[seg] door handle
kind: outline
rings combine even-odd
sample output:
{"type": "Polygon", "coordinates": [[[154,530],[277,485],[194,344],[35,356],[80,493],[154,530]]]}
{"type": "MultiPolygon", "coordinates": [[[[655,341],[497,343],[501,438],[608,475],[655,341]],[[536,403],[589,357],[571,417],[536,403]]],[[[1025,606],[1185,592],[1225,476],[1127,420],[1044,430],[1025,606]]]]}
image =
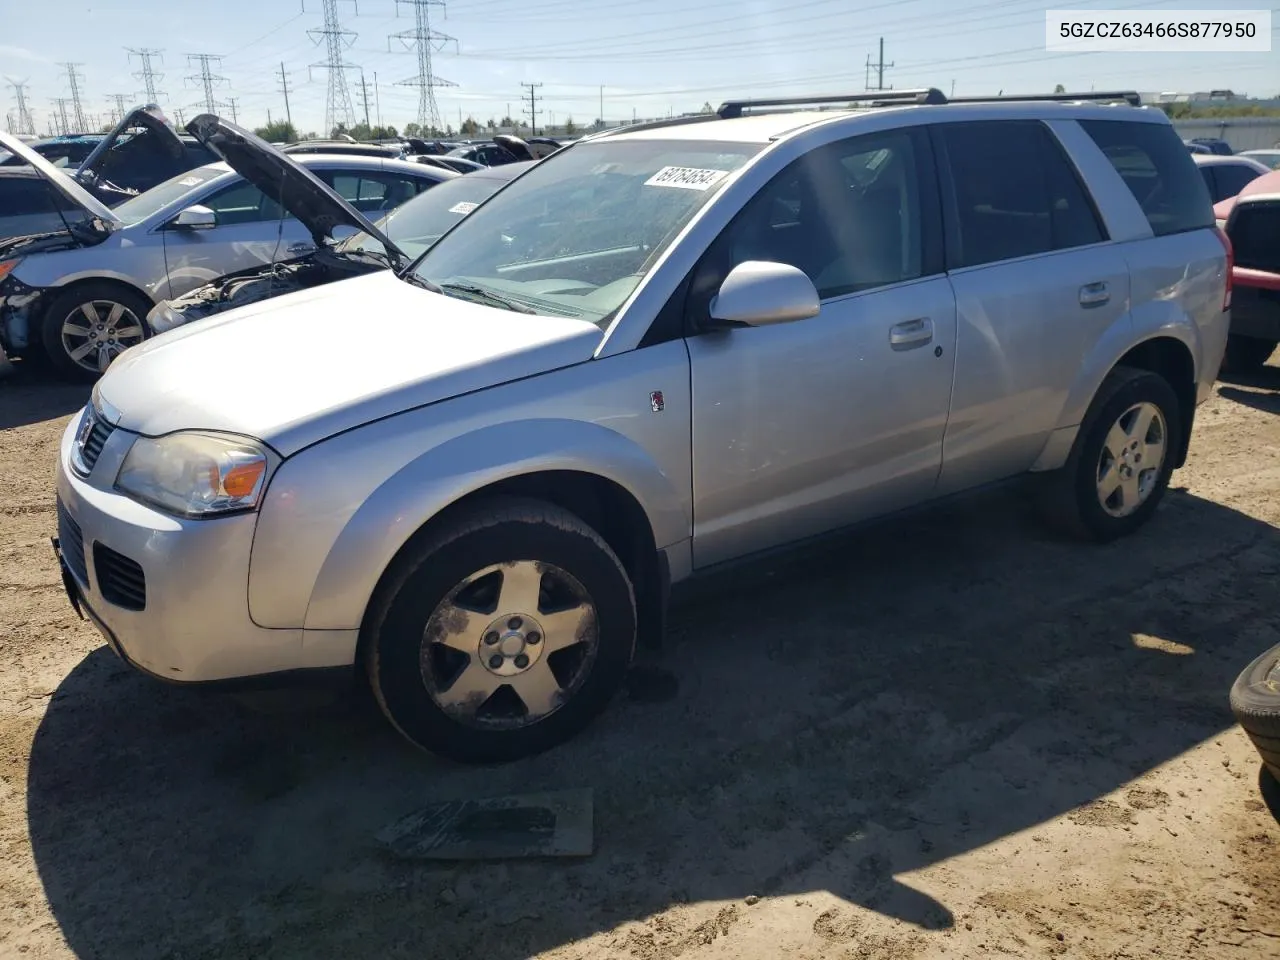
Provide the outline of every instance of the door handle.
{"type": "Polygon", "coordinates": [[[301,255],[313,251],[315,248],[313,244],[305,242],[296,242],[291,244],[286,248],[288,253],[295,255],[301,255]]]}
{"type": "Polygon", "coordinates": [[[1107,284],[1103,282],[1093,282],[1081,287],[1079,293],[1079,302],[1082,307],[1089,308],[1103,305],[1110,301],[1110,295],[1107,284]]]}
{"type": "Polygon", "coordinates": [[[890,328],[889,341],[892,348],[900,350],[911,349],[925,345],[933,340],[933,325],[930,318],[919,318],[899,323],[890,328]]]}

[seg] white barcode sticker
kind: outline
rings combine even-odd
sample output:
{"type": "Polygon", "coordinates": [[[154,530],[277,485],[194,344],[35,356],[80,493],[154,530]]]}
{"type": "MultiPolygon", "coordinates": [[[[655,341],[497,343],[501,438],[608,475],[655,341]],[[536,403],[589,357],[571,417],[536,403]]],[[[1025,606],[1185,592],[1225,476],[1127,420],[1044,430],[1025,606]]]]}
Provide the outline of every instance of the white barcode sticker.
{"type": "Polygon", "coordinates": [[[649,186],[658,186],[705,191],[727,176],[728,171],[722,170],[668,166],[661,169],[644,183],[649,186]]]}
{"type": "Polygon", "coordinates": [[[474,202],[462,201],[449,208],[449,212],[463,215],[468,214],[474,210],[479,204],[474,202]]]}

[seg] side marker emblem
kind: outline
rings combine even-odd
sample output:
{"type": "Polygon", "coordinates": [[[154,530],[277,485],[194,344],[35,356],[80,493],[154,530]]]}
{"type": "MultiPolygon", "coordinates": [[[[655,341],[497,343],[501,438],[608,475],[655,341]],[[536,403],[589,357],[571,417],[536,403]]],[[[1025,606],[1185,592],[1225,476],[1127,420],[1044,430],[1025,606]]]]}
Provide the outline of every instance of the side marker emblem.
{"type": "Polygon", "coordinates": [[[650,396],[651,410],[656,413],[664,411],[665,405],[662,391],[651,391],[650,396]]]}

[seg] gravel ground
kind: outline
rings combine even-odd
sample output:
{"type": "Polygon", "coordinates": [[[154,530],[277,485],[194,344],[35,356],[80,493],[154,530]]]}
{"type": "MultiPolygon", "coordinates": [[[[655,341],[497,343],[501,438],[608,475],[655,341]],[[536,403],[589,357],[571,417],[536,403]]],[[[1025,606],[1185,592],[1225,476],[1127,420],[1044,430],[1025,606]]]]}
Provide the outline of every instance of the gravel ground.
{"type": "Polygon", "coordinates": [[[1280,958],[1280,827],[1267,804],[1280,809],[1226,703],[1230,683],[1248,660],[1280,639],[1276,584],[1280,563],[1280,369],[1270,368],[1252,384],[1222,384],[1200,415],[1190,461],[1154,522],[1136,537],[1103,548],[1065,543],[1043,532],[1019,498],[990,496],[927,513],[700,586],[677,604],[666,650],[651,657],[648,677],[581,738],[546,756],[497,769],[464,769],[427,759],[402,744],[360,695],[303,691],[248,696],[166,687],[127,670],[66,604],[48,541],[54,525],[51,473],[58,435],[87,394],[18,373],[0,382],[0,957],[163,958],[700,958],[1148,957],[1280,958]],[[387,822],[430,801],[564,787],[595,788],[596,852],[589,860],[455,866],[394,861],[373,838],[387,822]]]}

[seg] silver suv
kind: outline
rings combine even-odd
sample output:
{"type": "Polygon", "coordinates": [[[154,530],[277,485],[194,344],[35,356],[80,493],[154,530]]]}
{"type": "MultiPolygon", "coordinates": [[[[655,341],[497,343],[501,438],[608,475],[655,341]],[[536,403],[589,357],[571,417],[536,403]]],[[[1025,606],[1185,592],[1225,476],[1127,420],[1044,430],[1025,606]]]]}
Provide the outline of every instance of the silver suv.
{"type": "Polygon", "coordinates": [[[60,556],[68,592],[127,661],[162,679],[196,683],[306,668],[362,667],[389,720],[416,745],[465,761],[506,760],[546,749],[581,729],[621,685],[637,641],[660,636],[669,586],[727,562],[1006,478],[1034,474],[1050,516],[1070,530],[1100,541],[1131,533],[1149,519],[1186,452],[1197,404],[1208,396],[1222,358],[1229,320],[1229,246],[1215,224],[1204,182],[1164,114],[1107,94],[959,103],[930,91],[836,97],[835,102],[730,101],[717,114],[620,129],[580,140],[528,169],[467,215],[410,265],[271,299],[164,334],[126,352],[110,368],[62,441],[57,477],[60,556]]]}

